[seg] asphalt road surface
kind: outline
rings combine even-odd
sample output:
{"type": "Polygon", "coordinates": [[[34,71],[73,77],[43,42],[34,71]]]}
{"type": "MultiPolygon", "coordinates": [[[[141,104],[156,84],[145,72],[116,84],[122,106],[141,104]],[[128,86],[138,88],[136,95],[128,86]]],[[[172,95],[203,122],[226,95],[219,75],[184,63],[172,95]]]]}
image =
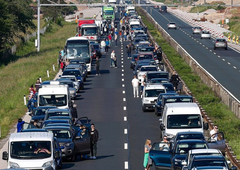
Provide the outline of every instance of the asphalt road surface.
{"type": "Polygon", "coordinates": [[[239,80],[240,72],[240,56],[238,52],[230,48],[227,50],[223,49],[219,49],[213,50],[213,39],[201,39],[199,34],[192,34],[192,27],[184,22],[178,18],[169,13],[161,13],[156,9],[148,7],[147,10],[153,17],[172,37],[206,70],[219,82],[231,93],[240,101],[240,93],[237,87],[240,83],[240,78],[239,80]],[[167,24],[170,22],[175,22],[177,26],[177,30],[171,29],[173,30],[167,30],[167,24]]]}
{"type": "Polygon", "coordinates": [[[133,72],[130,68],[130,62],[127,58],[126,49],[126,45],[131,42],[124,42],[121,44],[119,40],[117,48],[114,44],[109,50],[109,52],[104,54],[100,60],[100,66],[101,76],[96,76],[94,64],[92,74],[88,76],[86,83],[84,85],[85,90],[80,93],[75,102],[77,104],[78,116],[86,116],[90,118],[91,122],[95,124],[96,128],[99,132],[100,136],[98,143],[98,151],[96,160],[82,160],[79,156],[76,162],[65,162],[63,165],[63,169],[73,169],[96,170],[120,170],[127,169],[138,170],[143,169],[144,144],[146,139],[150,139],[153,141],[159,141],[159,126],[158,117],[155,116],[154,112],[142,112],[141,107],[141,98],[134,98],[131,82],[133,78],[133,72]],[[118,68],[110,68],[110,53],[114,48],[118,61],[118,68]]]}

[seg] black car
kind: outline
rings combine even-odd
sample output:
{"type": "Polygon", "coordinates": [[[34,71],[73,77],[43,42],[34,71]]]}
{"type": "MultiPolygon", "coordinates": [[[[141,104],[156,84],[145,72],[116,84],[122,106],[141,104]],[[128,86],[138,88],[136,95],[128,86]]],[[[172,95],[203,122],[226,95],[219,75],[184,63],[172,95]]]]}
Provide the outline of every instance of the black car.
{"type": "Polygon", "coordinates": [[[70,159],[71,161],[75,161],[77,155],[85,155],[90,153],[90,134],[88,130],[85,130],[85,132],[80,134],[80,136],[75,136],[70,127],[62,126],[54,126],[50,127],[51,126],[43,128],[46,129],[48,131],[53,133],[54,135],[58,140],[60,144],[60,146],[64,146],[64,148],[62,150],[62,157],[66,159],[70,159]]]}
{"type": "Polygon", "coordinates": [[[63,123],[70,124],[73,128],[73,124],[72,120],[60,119],[56,119],[52,120],[45,120],[42,125],[42,128],[46,127],[48,123],[49,124],[58,124],[63,123]]]}
{"type": "Polygon", "coordinates": [[[40,123],[42,123],[44,119],[46,111],[49,109],[53,109],[58,107],[55,106],[40,106],[38,107],[32,111],[31,115],[30,113],[29,115],[32,117],[30,121],[31,123],[35,122],[33,121],[36,120],[40,123]]]}
{"type": "Polygon", "coordinates": [[[167,12],[167,6],[163,5],[160,7],[159,6],[159,11],[162,12],[167,12]]]}
{"type": "Polygon", "coordinates": [[[168,72],[162,71],[149,71],[151,72],[147,72],[146,79],[148,83],[151,79],[156,78],[164,78],[169,79],[169,75],[168,72]]]}
{"type": "Polygon", "coordinates": [[[84,88],[83,78],[80,71],[76,69],[67,69],[69,70],[64,70],[62,75],[75,75],[80,85],[80,89],[83,90],[84,88]]]}
{"type": "Polygon", "coordinates": [[[70,64],[81,64],[84,70],[86,75],[87,75],[87,66],[85,60],[81,59],[73,59],[75,60],[70,60],[70,64]]]}
{"type": "Polygon", "coordinates": [[[186,131],[184,132],[178,132],[174,138],[172,139],[175,141],[187,139],[198,139],[205,140],[204,134],[201,132],[190,131],[186,131]]]}

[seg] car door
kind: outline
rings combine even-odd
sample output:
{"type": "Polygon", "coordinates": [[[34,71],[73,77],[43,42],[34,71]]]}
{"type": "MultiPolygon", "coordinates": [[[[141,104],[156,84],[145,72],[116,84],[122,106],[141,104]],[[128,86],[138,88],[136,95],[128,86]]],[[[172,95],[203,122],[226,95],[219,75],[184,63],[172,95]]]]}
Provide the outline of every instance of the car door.
{"type": "Polygon", "coordinates": [[[82,131],[80,136],[76,136],[74,139],[75,153],[78,154],[83,154],[81,155],[89,154],[90,152],[90,133],[88,129],[87,127],[84,133],[82,131]]]}
{"type": "Polygon", "coordinates": [[[152,159],[155,165],[155,167],[158,167],[160,169],[171,169],[171,165],[172,153],[168,150],[170,149],[163,148],[162,145],[163,147],[165,143],[157,142],[158,143],[154,143],[149,153],[150,158],[152,159]]]}
{"type": "Polygon", "coordinates": [[[213,139],[211,139],[211,137],[207,140],[209,148],[214,149],[219,149],[224,155],[225,151],[226,143],[223,132],[219,132],[217,135],[219,136],[221,140],[217,140],[217,141],[213,139]]]}

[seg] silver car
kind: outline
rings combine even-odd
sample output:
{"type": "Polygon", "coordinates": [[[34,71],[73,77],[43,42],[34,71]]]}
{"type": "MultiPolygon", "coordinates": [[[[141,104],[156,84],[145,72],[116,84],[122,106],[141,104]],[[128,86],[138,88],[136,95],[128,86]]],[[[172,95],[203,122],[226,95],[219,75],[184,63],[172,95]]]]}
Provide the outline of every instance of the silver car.
{"type": "Polygon", "coordinates": [[[206,38],[211,39],[211,33],[209,31],[203,30],[201,33],[201,39],[206,38]]]}
{"type": "Polygon", "coordinates": [[[216,40],[215,38],[214,46],[214,50],[217,48],[224,48],[226,51],[228,49],[228,45],[226,40],[223,38],[217,38],[216,40]]]}
{"type": "Polygon", "coordinates": [[[202,28],[200,27],[193,27],[192,30],[193,30],[193,34],[200,34],[202,32],[202,28]]]}
{"type": "Polygon", "coordinates": [[[80,84],[77,79],[75,75],[61,75],[59,80],[58,78],[57,81],[61,80],[62,79],[67,79],[73,81],[75,89],[77,90],[75,91],[79,91],[80,89],[80,84]]]}
{"type": "Polygon", "coordinates": [[[174,22],[170,22],[168,25],[168,29],[177,29],[177,27],[175,23],[174,22]]]}
{"type": "Polygon", "coordinates": [[[73,81],[66,79],[67,80],[62,79],[58,80],[60,83],[60,84],[67,85],[68,85],[70,93],[70,95],[72,99],[76,99],[76,89],[74,84],[73,81]]]}

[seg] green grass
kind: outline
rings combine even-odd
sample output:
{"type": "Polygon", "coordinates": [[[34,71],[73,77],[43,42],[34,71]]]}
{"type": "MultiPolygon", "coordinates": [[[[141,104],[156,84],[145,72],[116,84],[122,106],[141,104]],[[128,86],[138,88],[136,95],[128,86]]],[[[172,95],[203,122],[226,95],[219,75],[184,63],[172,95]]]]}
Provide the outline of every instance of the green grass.
{"type": "Polygon", "coordinates": [[[159,46],[161,46],[164,52],[175,69],[184,81],[192,93],[197,99],[205,111],[210,116],[214,123],[218,125],[220,131],[223,131],[227,140],[234,151],[238,159],[240,159],[240,145],[239,147],[240,139],[240,121],[228,107],[220,101],[220,100],[215,94],[208,86],[203,83],[199,76],[195,74],[181,56],[175,51],[173,47],[171,47],[157,30],[154,26],[150,21],[151,20],[143,16],[143,12],[138,11],[142,9],[137,8],[138,12],[141,16],[143,21],[148,28],[148,29],[155,39],[159,46]]]}
{"type": "Polygon", "coordinates": [[[205,11],[209,9],[221,10],[227,8],[223,6],[197,6],[199,7],[195,7],[191,8],[190,13],[195,13],[199,12],[200,13],[205,11]]]}
{"type": "Polygon", "coordinates": [[[0,112],[1,138],[6,137],[10,130],[17,121],[17,119],[23,116],[27,109],[23,102],[23,96],[29,94],[28,89],[31,84],[35,84],[37,78],[41,76],[43,81],[49,79],[53,79],[56,73],[52,71],[52,66],[53,62],[57,67],[57,61],[59,50],[63,48],[65,43],[66,39],[75,35],[76,23],[64,23],[63,27],[53,24],[52,27],[52,31],[45,34],[41,36],[41,50],[38,54],[34,45],[34,39],[28,42],[19,48],[16,54],[11,57],[16,58],[17,62],[11,62],[5,65],[1,65],[0,73],[1,77],[0,86],[0,112]],[[47,78],[46,70],[48,69],[50,73],[50,78],[47,78]]]}

